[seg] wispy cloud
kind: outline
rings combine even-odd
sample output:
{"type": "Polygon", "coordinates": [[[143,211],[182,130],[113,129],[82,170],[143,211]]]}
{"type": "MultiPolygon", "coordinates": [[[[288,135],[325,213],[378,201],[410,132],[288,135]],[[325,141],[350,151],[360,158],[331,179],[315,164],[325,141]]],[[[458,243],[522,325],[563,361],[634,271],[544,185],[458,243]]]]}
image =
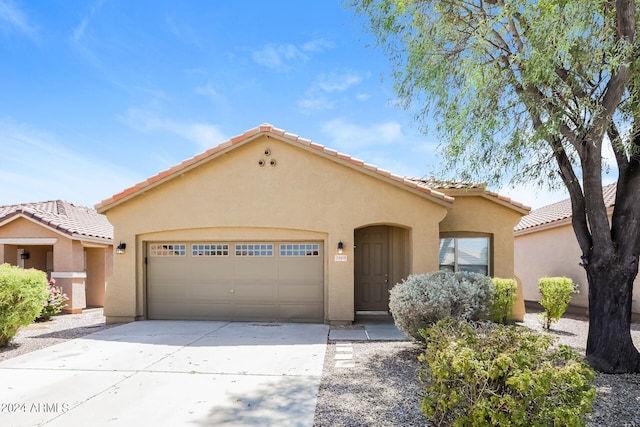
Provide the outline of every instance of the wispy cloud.
{"type": "Polygon", "coordinates": [[[293,63],[300,62],[307,62],[310,58],[309,54],[320,52],[327,48],[332,47],[330,42],[319,39],[307,42],[301,45],[289,44],[277,44],[273,43],[267,44],[260,49],[252,52],[252,59],[258,64],[269,68],[279,72],[285,72],[291,69],[293,63]]]}
{"type": "Polygon", "coordinates": [[[96,65],[98,62],[97,56],[93,50],[89,46],[87,32],[91,22],[104,3],[105,0],[96,0],[91,7],[88,13],[82,18],[80,22],[72,31],[70,39],[73,46],[84,55],[88,58],[96,65]]]}
{"type": "Polygon", "coordinates": [[[306,92],[304,98],[298,101],[298,105],[303,109],[307,111],[311,111],[328,110],[334,107],[335,103],[328,95],[335,92],[342,92],[348,90],[349,88],[362,82],[362,78],[359,74],[352,72],[337,73],[323,74],[319,75],[306,92]]]}
{"type": "Polygon", "coordinates": [[[6,119],[0,119],[0,144],[3,148],[3,154],[0,160],[0,200],[0,204],[9,204],[23,202],[56,199],[62,199],[88,206],[92,205],[143,179],[137,173],[107,162],[102,158],[93,158],[81,155],[64,147],[57,136],[25,124],[6,119]]]}
{"type": "Polygon", "coordinates": [[[332,145],[339,149],[350,150],[366,147],[378,146],[401,143],[404,137],[401,126],[398,122],[392,121],[374,124],[367,126],[346,122],[341,119],[334,119],[323,124],[321,130],[328,137],[332,145]]]}
{"type": "Polygon", "coordinates": [[[498,189],[496,192],[503,196],[508,197],[515,201],[535,209],[551,204],[569,197],[565,189],[563,188],[553,191],[547,189],[529,185],[522,184],[513,186],[509,185],[498,189]]]}
{"type": "Polygon", "coordinates": [[[131,127],[140,131],[147,132],[157,131],[162,132],[169,132],[179,137],[196,143],[200,149],[204,150],[215,146],[229,139],[219,128],[217,125],[207,123],[193,122],[184,122],[165,117],[162,117],[148,110],[137,108],[130,108],[120,118],[124,123],[131,127]]]}
{"type": "Polygon", "coordinates": [[[208,81],[205,85],[197,87],[195,90],[196,94],[202,95],[215,100],[215,99],[219,97],[218,91],[214,87],[213,83],[209,82],[208,81]]]}
{"type": "Polygon", "coordinates": [[[316,39],[305,43],[302,46],[302,50],[306,52],[321,52],[325,50],[333,47],[334,45],[333,43],[327,40],[323,39],[316,39]]]}
{"type": "Polygon", "coordinates": [[[427,140],[421,135],[416,135],[396,121],[376,122],[369,124],[360,124],[346,121],[342,119],[335,119],[322,124],[321,131],[327,136],[321,140],[327,146],[379,167],[401,175],[410,176],[424,176],[428,173],[433,157],[435,144],[427,140]],[[398,156],[397,152],[403,152],[408,154],[403,156],[398,156]]]}
{"type": "Polygon", "coordinates": [[[23,34],[32,39],[35,39],[37,35],[37,28],[29,20],[26,14],[10,0],[0,0],[0,27],[4,28],[6,32],[15,30],[23,34]]]}
{"type": "Polygon", "coordinates": [[[327,92],[345,91],[352,86],[362,82],[362,77],[356,73],[350,72],[346,72],[344,73],[340,73],[324,74],[320,75],[315,84],[320,90],[327,92]]]}
{"type": "Polygon", "coordinates": [[[97,0],[91,7],[88,14],[82,18],[79,24],[73,29],[72,34],[72,40],[77,43],[81,42],[85,35],[86,29],[90,22],[94,17],[104,3],[104,0],[97,0]]]}
{"type": "Polygon", "coordinates": [[[204,48],[200,38],[194,29],[194,28],[186,24],[180,24],[175,21],[173,17],[167,15],[165,18],[166,23],[169,30],[176,38],[186,45],[190,45],[194,46],[200,50],[203,50],[204,48]]]}
{"type": "Polygon", "coordinates": [[[274,44],[265,45],[261,50],[252,52],[252,58],[256,63],[278,71],[287,71],[290,67],[290,62],[298,60],[305,61],[309,58],[302,50],[294,45],[288,44],[282,44],[278,45],[274,44]]]}

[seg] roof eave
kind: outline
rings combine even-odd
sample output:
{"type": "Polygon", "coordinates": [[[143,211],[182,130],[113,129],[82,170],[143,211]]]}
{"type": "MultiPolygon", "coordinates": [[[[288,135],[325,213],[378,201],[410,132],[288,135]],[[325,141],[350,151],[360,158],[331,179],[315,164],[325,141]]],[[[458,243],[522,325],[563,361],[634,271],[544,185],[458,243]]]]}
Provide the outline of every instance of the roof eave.
{"type": "Polygon", "coordinates": [[[20,218],[23,218],[37,225],[52,231],[65,237],[72,240],[88,241],[94,243],[112,244],[113,240],[112,238],[93,236],[78,233],[74,233],[63,227],[51,223],[34,214],[26,214],[23,212],[15,212],[0,218],[0,227],[12,222],[20,218]]]}
{"type": "Polygon", "coordinates": [[[95,205],[96,211],[101,214],[162,184],[186,173],[225,154],[231,150],[248,143],[262,136],[275,139],[290,144],[326,158],[373,177],[377,178],[443,206],[452,207],[454,198],[426,186],[417,184],[407,179],[363,162],[350,156],[325,147],[312,141],[273,127],[269,125],[261,125],[191,158],[186,160],[139,183],[95,205]]]}
{"type": "MultiPolygon", "coordinates": [[[[561,227],[567,225],[571,225],[572,221],[572,216],[570,216],[556,220],[549,221],[524,228],[518,230],[514,230],[514,236],[520,236],[551,229],[561,227]]],[[[611,205],[607,207],[607,215],[610,216],[613,214],[614,206],[616,205],[611,205]]]]}
{"type": "Polygon", "coordinates": [[[477,188],[446,189],[442,191],[446,194],[454,195],[454,197],[459,197],[472,196],[481,197],[508,208],[517,212],[524,216],[530,213],[531,208],[502,195],[488,190],[482,186],[477,188]]]}
{"type": "Polygon", "coordinates": [[[105,247],[113,245],[113,238],[103,238],[94,236],[90,236],[79,234],[74,234],[72,238],[81,242],[83,246],[88,247],[105,247]]]}

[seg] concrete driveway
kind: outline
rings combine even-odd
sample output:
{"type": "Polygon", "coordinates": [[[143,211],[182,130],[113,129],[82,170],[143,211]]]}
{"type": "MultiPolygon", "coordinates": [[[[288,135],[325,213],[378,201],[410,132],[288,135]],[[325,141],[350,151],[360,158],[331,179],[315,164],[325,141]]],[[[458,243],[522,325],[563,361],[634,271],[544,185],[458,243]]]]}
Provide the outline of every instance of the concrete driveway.
{"type": "Polygon", "coordinates": [[[278,324],[179,321],[143,321],[130,323],[0,362],[0,426],[75,426],[79,425],[222,426],[312,426],[326,348],[328,326],[319,324],[278,324]]]}

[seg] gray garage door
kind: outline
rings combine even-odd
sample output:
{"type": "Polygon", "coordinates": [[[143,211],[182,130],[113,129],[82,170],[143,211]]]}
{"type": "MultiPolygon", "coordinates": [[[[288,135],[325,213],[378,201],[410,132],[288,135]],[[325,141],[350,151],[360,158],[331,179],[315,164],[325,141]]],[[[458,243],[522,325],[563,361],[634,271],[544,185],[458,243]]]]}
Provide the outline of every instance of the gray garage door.
{"type": "Polygon", "coordinates": [[[147,318],[155,319],[318,322],[324,321],[323,300],[323,246],[321,242],[149,242],[147,246],[147,318]]]}

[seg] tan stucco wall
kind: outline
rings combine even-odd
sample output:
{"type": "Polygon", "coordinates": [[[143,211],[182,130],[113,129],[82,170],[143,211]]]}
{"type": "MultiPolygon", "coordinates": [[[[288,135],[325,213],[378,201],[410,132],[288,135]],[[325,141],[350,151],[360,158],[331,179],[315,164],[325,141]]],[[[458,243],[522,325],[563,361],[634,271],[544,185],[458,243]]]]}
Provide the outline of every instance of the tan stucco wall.
{"type": "MultiPolygon", "coordinates": [[[[577,307],[588,309],[588,286],[585,269],[580,266],[580,251],[571,223],[566,223],[562,226],[550,228],[532,233],[515,236],[515,266],[517,274],[523,280],[524,296],[525,300],[538,302],[541,298],[537,286],[539,278],[544,277],[565,276],[570,278],[579,285],[579,293],[573,295],[571,305],[577,307]]],[[[640,279],[635,279],[632,306],[632,312],[640,314],[640,279]]]]}
{"type": "Polygon", "coordinates": [[[86,284],[86,306],[104,306],[104,296],[107,278],[111,268],[110,264],[112,259],[113,250],[104,248],[86,248],[86,269],[87,273],[86,284]]]}
{"type": "Polygon", "coordinates": [[[64,236],[52,230],[42,226],[33,221],[18,217],[14,220],[3,225],[0,229],[0,238],[64,238],[64,236]]]}
{"type": "Polygon", "coordinates": [[[411,272],[416,273],[432,271],[438,268],[439,223],[446,213],[445,207],[404,189],[283,141],[262,136],[184,174],[104,212],[115,229],[114,243],[124,242],[128,245],[126,254],[114,256],[114,273],[106,288],[105,313],[110,321],[131,320],[145,317],[143,251],[145,241],[169,239],[190,240],[323,240],[325,248],[325,321],[351,321],[354,317],[354,278],[353,235],[356,228],[377,224],[395,225],[407,229],[414,249],[408,257],[411,272]],[[339,240],[343,242],[348,262],[335,262],[334,258],[339,240]],[[259,159],[265,159],[267,164],[261,168],[258,164],[259,159]],[[268,157],[263,153],[267,147],[273,153],[268,157]],[[275,167],[268,165],[271,158],[277,162],[275,167]]]}
{"type": "MultiPolygon", "coordinates": [[[[447,236],[467,237],[485,235],[491,237],[492,247],[490,264],[492,268],[491,275],[494,277],[522,279],[514,268],[514,244],[513,229],[524,215],[514,210],[479,196],[473,196],[462,191],[455,192],[449,191],[448,193],[456,198],[454,206],[440,225],[441,233],[447,236]]],[[[521,320],[525,313],[523,287],[519,280],[517,299],[512,318],[521,320]]]]}

